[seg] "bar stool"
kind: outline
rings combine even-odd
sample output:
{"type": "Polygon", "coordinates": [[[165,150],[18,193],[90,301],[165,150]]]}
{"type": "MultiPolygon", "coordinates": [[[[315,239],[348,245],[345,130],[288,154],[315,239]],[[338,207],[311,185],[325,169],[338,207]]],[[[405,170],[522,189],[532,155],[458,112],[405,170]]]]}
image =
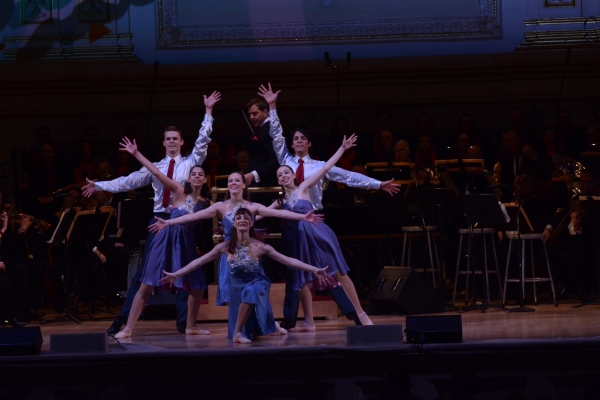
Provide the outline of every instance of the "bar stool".
{"type": "Polygon", "coordinates": [[[496,274],[498,281],[498,286],[499,290],[502,287],[495,244],[495,240],[494,235],[496,231],[492,228],[474,229],[469,228],[467,229],[459,229],[458,232],[460,236],[453,292],[452,303],[454,305],[457,292],[458,275],[466,275],[465,304],[467,303],[468,299],[469,282],[471,271],[470,261],[472,252],[472,235],[481,235],[483,242],[484,258],[483,271],[477,270],[472,272],[476,274],[485,274],[485,280],[487,299],[488,304],[490,303],[489,274],[496,274]],[[488,269],[487,250],[486,235],[490,241],[491,241],[495,265],[495,270],[488,269]],[[466,270],[460,271],[460,263],[463,247],[463,239],[466,234],[468,238],[467,243],[467,255],[466,270]]]}
{"type": "MultiPolygon", "coordinates": [[[[426,235],[427,239],[430,264],[430,268],[432,276],[434,288],[437,288],[436,271],[441,274],[440,265],[436,242],[432,232],[437,231],[437,226],[426,225],[426,235]],[[432,253],[432,240],[433,242],[433,247],[434,251],[432,253]],[[434,263],[434,257],[433,253],[435,253],[435,266],[434,263]]],[[[423,233],[423,226],[406,226],[401,228],[401,230],[404,234],[401,264],[403,266],[410,266],[411,258],[412,236],[415,233],[423,233]],[[407,245],[407,238],[408,240],[407,264],[404,263],[407,245]]],[[[425,271],[425,267],[421,269],[415,269],[418,271],[420,270],[425,271]]]]}
{"type": "Polygon", "coordinates": [[[519,283],[522,279],[522,293],[525,293],[525,283],[529,282],[533,284],[534,304],[538,306],[536,283],[541,282],[550,282],[554,303],[557,308],[558,305],[552,277],[544,234],[530,233],[521,233],[520,235],[515,231],[507,231],[506,236],[509,240],[509,248],[507,260],[504,285],[502,299],[502,304],[505,305],[506,297],[506,286],[508,282],[514,282],[519,283]],[[543,245],[546,264],[548,272],[548,278],[535,277],[535,270],[533,250],[533,244],[535,240],[541,240],[543,245]],[[522,242],[521,267],[521,280],[518,278],[508,278],[508,272],[512,250],[513,242],[518,243],[519,238],[522,242]],[[526,243],[529,241],[531,267],[532,273],[532,277],[525,277],[526,243]]]}

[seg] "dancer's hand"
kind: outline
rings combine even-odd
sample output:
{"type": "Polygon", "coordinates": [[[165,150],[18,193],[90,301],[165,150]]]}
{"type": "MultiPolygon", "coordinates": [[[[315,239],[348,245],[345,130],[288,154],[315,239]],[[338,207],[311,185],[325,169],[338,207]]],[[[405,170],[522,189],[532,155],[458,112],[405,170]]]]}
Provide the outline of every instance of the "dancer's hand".
{"type": "Polygon", "coordinates": [[[264,98],[266,102],[270,105],[275,104],[279,94],[282,91],[273,92],[270,83],[268,83],[268,88],[267,88],[263,85],[260,86],[258,90],[258,95],[259,95],[264,98]]]}
{"type": "Polygon", "coordinates": [[[328,277],[327,273],[325,271],[330,267],[328,266],[324,267],[326,268],[316,268],[316,270],[312,272],[318,277],[320,281],[324,279],[327,279],[328,277]]]}
{"type": "Polygon", "coordinates": [[[168,283],[169,284],[172,286],[173,283],[177,280],[177,276],[173,273],[168,272],[163,270],[163,273],[166,275],[158,281],[163,285],[168,283]]]}
{"type": "Polygon", "coordinates": [[[216,103],[221,100],[221,93],[217,91],[214,91],[211,95],[207,97],[208,96],[204,95],[204,104],[206,108],[207,114],[209,114],[210,115],[213,108],[216,103]]]}
{"type": "Polygon", "coordinates": [[[393,178],[392,180],[381,182],[380,190],[381,190],[387,193],[392,196],[398,193],[399,193],[401,186],[402,185],[393,183],[393,178]]]}
{"type": "Polygon", "coordinates": [[[356,134],[352,134],[347,140],[345,135],[343,139],[343,141],[341,147],[345,150],[347,150],[352,147],[356,146],[356,142],[357,138],[356,134]]]}
{"type": "Polygon", "coordinates": [[[310,210],[305,216],[304,220],[307,222],[311,223],[316,225],[317,222],[321,222],[325,219],[324,218],[322,214],[315,214],[315,210],[310,210]]]}
{"type": "Polygon", "coordinates": [[[88,178],[86,178],[86,180],[88,183],[88,184],[82,187],[82,192],[83,196],[87,197],[88,199],[95,191],[96,193],[95,182],[91,180],[88,178]]]}
{"type": "Polygon", "coordinates": [[[156,221],[158,221],[153,224],[152,224],[148,227],[149,231],[153,233],[157,233],[168,226],[167,222],[163,219],[158,217],[155,217],[156,221]]]}
{"type": "Polygon", "coordinates": [[[127,137],[123,137],[123,138],[120,144],[121,148],[118,150],[124,151],[126,151],[134,156],[137,151],[137,145],[135,139],[134,139],[132,143],[127,137]]]}

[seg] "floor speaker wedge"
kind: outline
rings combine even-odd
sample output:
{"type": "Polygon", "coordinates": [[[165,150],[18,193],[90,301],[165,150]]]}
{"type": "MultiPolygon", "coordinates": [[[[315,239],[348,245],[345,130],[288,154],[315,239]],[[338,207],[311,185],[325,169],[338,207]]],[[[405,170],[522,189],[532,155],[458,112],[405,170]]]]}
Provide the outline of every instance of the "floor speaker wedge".
{"type": "Polygon", "coordinates": [[[421,275],[409,267],[405,267],[385,266],[379,275],[368,297],[369,301],[382,311],[395,312],[406,315],[419,314],[440,313],[444,311],[446,307],[446,301],[442,294],[435,290],[430,283],[425,280],[421,275]]]}
{"type": "Polygon", "coordinates": [[[36,355],[40,354],[42,344],[43,340],[40,327],[25,327],[23,328],[12,328],[0,329],[0,356],[36,355]]]}

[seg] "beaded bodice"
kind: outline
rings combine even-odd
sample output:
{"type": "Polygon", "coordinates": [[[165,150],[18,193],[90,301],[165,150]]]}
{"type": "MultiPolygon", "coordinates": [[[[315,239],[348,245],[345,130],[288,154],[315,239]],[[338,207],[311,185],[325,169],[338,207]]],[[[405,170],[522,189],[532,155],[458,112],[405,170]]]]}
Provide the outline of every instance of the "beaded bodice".
{"type": "Polygon", "coordinates": [[[236,245],[235,253],[227,260],[230,268],[232,271],[250,273],[256,271],[259,264],[259,260],[252,258],[249,253],[250,251],[250,246],[243,246],[240,244],[236,245]]]}

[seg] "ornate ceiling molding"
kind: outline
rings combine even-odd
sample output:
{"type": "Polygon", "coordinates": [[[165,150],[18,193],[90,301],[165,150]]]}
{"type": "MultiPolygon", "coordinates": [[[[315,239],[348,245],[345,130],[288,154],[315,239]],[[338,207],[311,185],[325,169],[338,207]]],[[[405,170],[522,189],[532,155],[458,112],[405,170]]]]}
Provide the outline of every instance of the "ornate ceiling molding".
{"type": "Polygon", "coordinates": [[[350,42],[362,41],[367,42],[474,39],[497,39],[502,37],[501,25],[499,20],[497,0],[481,0],[479,17],[416,19],[402,19],[309,23],[292,23],[180,26],[178,22],[178,0],[158,0],[158,25],[159,33],[158,48],[179,48],[225,46],[243,46],[313,44],[337,42],[341,41],[350,42]]]}

